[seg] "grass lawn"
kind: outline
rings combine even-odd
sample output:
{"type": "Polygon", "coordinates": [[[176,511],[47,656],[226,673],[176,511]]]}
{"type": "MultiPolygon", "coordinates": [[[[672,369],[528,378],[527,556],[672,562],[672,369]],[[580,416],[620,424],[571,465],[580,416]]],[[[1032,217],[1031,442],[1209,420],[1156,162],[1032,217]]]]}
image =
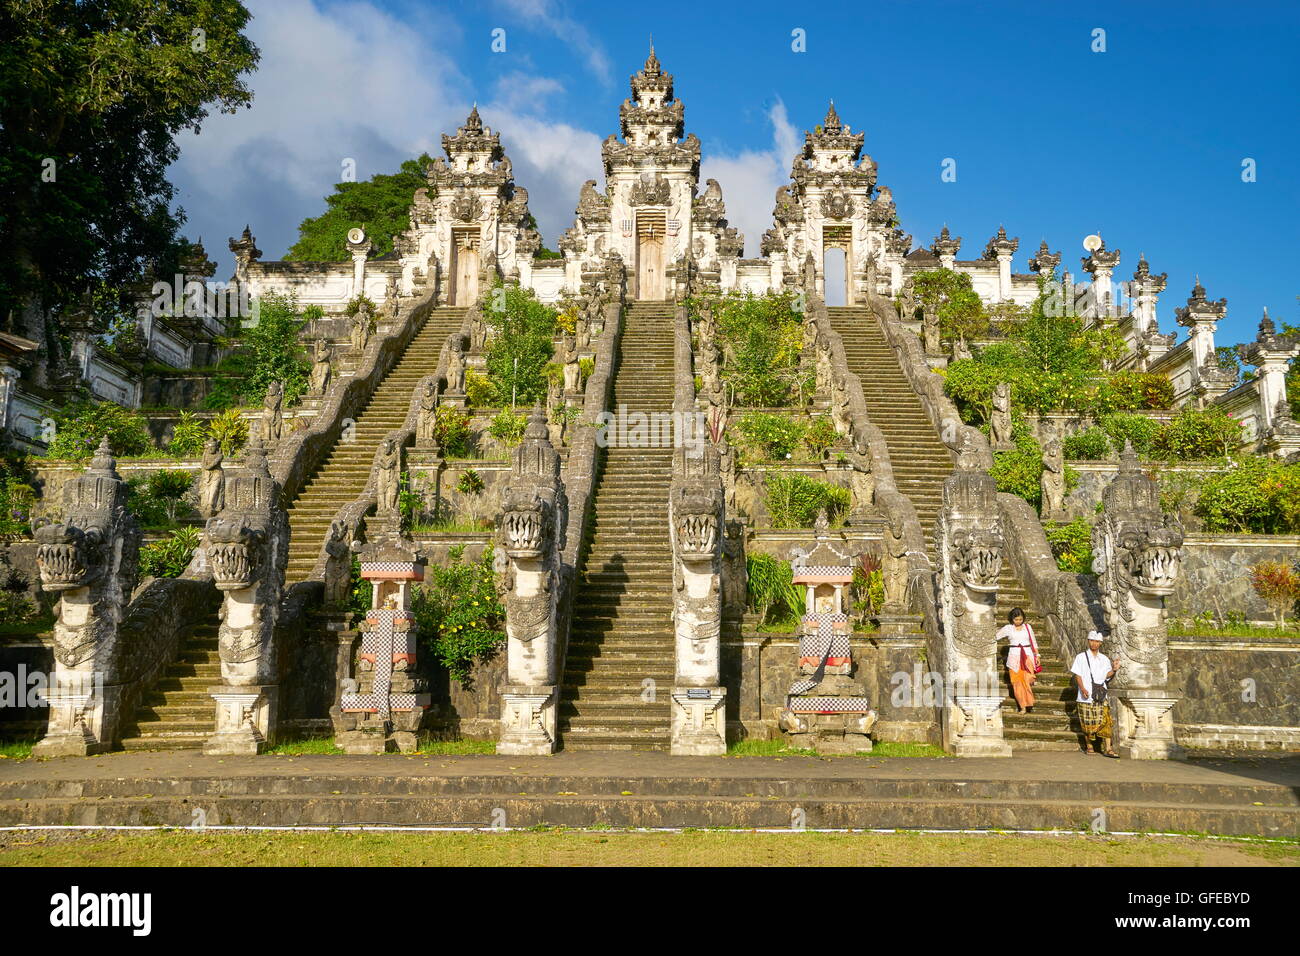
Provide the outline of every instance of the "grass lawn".
{"type": "MultiPolygon", "coordinates": [[[[463,739],[453,741],[423,740],[416,752],[423,755],[495,754],[497,743],[493,740],[470,739],[463,739]]],[[[333,737],[316,737],[282,742],[265,751],[269,755],[284,756],[344,754],[343,750],[337,746],[333,737]]]]}
{"type": "Polygon", "coordinates": [[[24,759],[30,757],[33,745],[36,741],[32,739],[10,740],[0,740],[0,759],[24,759]]]}
{"type": "Polygon", "coordinates": [[[1300,866],[1300,844],[1218,840],[1192,836],[1167,838],[1082,835],[1050,836],[999,835],[776,833],[701,831],[658,833],[561,830],[459,833],[331,832],[0,832],[0,866],[433,866],[456,865],[489,866],[764,866],[1219,866],[1252,865],[1300,866]]]}
{"type": "MultiPolygon", "coordinates": [[[[760,740],[756,738],[734,742],[728,747],[727,756],[739,757],[750,756],[809,756],[816,757],[820,756],[814,750],[803,748],[790,748],[783,739],[760,740]]],[[[901,757],[944,757],[949,756],[940,748],[930,744],[916,743],[876,742],[871,752],[852,756],[865,759],[901,757]]]]}
{"type": "Polygon", "coordinates": [[[1215,625],[1184,621],[1171,620],[1169,624],[1169,637],[1200,637],[1210,639],[1230,639],[1234,638],[1280,640],[1296,641],[1300,639],[1300,631],[1291,620],[1282,628],[1259,626],[1244,623],[1215,625]]]}

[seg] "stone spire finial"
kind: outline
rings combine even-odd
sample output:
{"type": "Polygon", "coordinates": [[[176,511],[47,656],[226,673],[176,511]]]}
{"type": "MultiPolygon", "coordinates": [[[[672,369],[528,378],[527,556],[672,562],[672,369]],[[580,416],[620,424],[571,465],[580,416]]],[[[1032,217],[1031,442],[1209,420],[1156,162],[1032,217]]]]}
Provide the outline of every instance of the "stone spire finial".
{"type": "Polygon", "coordinates": [[[1267,307],[1265,307],[1258,328],[1258,338],[1262,340],[1266,338],[1271,337],[1276,333],[1276,326],[1268,313],[1267,307]]]}
{"type": "Polygon", "coordinates": [[[930,248],[932,253],[938,258],[942,258],[946,256],[955,257],[962,243],[962,237],[952,237],[946,223],[942,228],[940,233],[933,242],[930,248]]]}
{"type": "Polygon", "coordinates": [[[983,252],[983,258],[987,260],[993,260],[1001,256],[1012,256],[1018,249],[1020,237],[1008,238],[1005,227],[1000,225],[997,234],[989,240],[983,252]]]}
{"type": "Polygon", "coordinates": [[[656,55],[652,36],[651,36],[649,49],[649,53],[644,65],[644,72],[648,75],[656,75],[662,72],[661,64],[656,55]]]}
{"type": "Polygon", "coordinates": [[[1081,260],[1084,271],[1094,275],[1100,270],[1109,275],[1109,271],[1119,264],[1121,256],[1121,249],[1108,250],[1103,238],[1099,247],[1081,260]]]}
{"type": "Polygon", "coordinates": [[[482,123],[480,115],[475,102],[467,118],[463,128],[467,130],[477,131],[482,129],[482,123]]]}
{"type": "Polygon", "coordinates": [[[105,435],[101,439],[90,465],[90,471],[106,475],[117,476],[115,468],[116,461],[112,454],[109,437],[105,435]]]}
{"type": "Polygon", "coordinates": [[[1061,255],[1050,251],[1045,238],[1041,242],[1036,255],[1029,260],[1029,267],[1042,275],[1050,274],[1060,264],[1061,255]]]}
{"type": "Polygon", "coordinates": [[[829,108],[823,122],[823,129],[827,132],[839,132],[842,128],[842,124],[836,110],[832,98],[829,102],[829,108]]]}
{"type": "Polygon", "coordinates": [[[1126,438],[1124,448],[1121,453],[1120,458],[1120,471],[1126,473],[1132,473],[1140,470],[1140,463],[1137,455],[1130,438],[1126,438]]]}
{"type": "Polygon", "coordinates": [[[549,439],[549,431],[546,418],[539,402],[535,404],[529,415],[524,433],[524,439],[549,439]]]}
{"type": "Polygon", "coordinates": [[[820,509],[814,523],[814,537],[820,539],[828,536],[829,532],[829,520],[825,508],[820,509]]]}

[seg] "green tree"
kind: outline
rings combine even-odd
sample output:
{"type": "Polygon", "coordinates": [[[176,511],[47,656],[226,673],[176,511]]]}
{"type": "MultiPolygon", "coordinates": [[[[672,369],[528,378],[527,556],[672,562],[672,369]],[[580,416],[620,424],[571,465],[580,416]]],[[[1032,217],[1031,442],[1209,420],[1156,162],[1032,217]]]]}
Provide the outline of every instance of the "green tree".
{"type": "Polygon", "coordinates": [[[989,322],[980,298],[973,290],[970,276],[947,269],[920,271],[912,279],[916,297],[922,304],[935,309],[940,322],[941,334],[945,340],[970,339],[987,331],[989,322]]]}
{"type": "Polygon", "coordinates": [[[558,319],[558,311],[536,299],[531,291],[515,286],[495,286],[484,295],[483,314],[495,333],[486,346],[485,363],[488,376],[496,391],[496,405],[504,407],[513,401],[519,405],[530,405],[545,398],[547,387],[547,366],[554,352],[554,337],[558,319]]]}
{"type": "Polygon", "coordinates": [[[434,160],[425,152],[417,158],[403,162],[398,172],[391,174],[377,174],[366,181],[337,183],[333,194],[324,198],[328,209],[319,216],[303,220],[299,227],[299,238],[284,257],[288,260],[332,262],[349,260],[346,238],[347,230],[357,226],[363,227],[374,246],[374,255],[381,256],[392,251],[394,236],[410,228],[409,213],[415,191],[429,186],[425,170],[434,160]]]}
{"type": "Polygon", "coordinates": [[[306,391],[309,383],[310,365],[300,338],[300,332],[309,317],[298,312],[295,298],[272,293],[256,301],[255,318],[239,329],[229,342],[234,348],[218,367],[214,383],[206,401],[209,408],[221,409],[239,405],[254,405],[262,400],[271,382],[278,381],[283,385],[285,406],[292,404],[306,391]]]}
{"type": "Polygon", "coordinates": [[[0,243],[7,253],[0,261],[0,313],[11,330],[23,329],[43,342],[48,362],[64,362],[68,352],[57,315],[83,303],[91,289],[106,288],[118,296],[150,266],[167,275],[182,252],[176,235],[184,213],[170,208],[175,191],[165,172],[179,154],[180,132],[198,130],[211,109],[233,113],[253,96],[241,78],[257,65],[259,51],[242,33],[251,15],[234,0],[7,0],[0,8],[0,132],[0,243]],[[43,316],[37,329],[20,323],[19,317],[30,302],[43,316]]]}

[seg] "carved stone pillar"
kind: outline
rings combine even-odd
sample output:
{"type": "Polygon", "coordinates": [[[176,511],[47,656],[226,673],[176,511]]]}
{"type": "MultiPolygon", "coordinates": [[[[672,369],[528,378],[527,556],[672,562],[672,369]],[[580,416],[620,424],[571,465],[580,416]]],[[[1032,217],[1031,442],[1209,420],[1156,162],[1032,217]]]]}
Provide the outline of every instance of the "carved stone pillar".
{"type": "Polygon", "coordinates": [[[1286,383],[1286,377],[1291,360],[1300,354],[1300,342],[1293,336],[1278,336],[1274,323],[1265,310],[1255,342],[1237,346],[1238,353],[1243,360],[1257,368],[1255,383],[1259,406],[1259,438],[1262,449],[1277,454],[1289,454],[1300,450],[1300,430],[1292,417],[1286,383]]]}
{"type": "Polygon", "coordinates": [[[1169,759],[1184,756],[1174,737],[1172,708],[1178,696],[1168,688],[1168,640],[1165,601],[1175,588],[1183,554],[1183,530],[1176,516],[1160,512],[1158,485],[1143,473],[1131,445],[1126,443],[1118,474],[1103,492],[1103,511],[1093,531],[1094,566],[1114,650],[1111,656],[1120,666],[1111,684],[1115,726],[1115,745],[1122,756],[1139,759],[1169,759]]]}
{"type": "Polygon", "coordinates": [[[695,447],[676,450],[669,506],[670,537],[673,549],[675,658],[676,662],[671,721],[671,752],[675,754],[705,755],[725,753],[725,688],[720,685],[720,639],[722,608],[721,574],[724,502],[718,450],[710,443],[695,447]]]}
{"type": "Polygon", "coordinates": [[[516,448],[510,478],[503,492],[501,512],[497,524],[497,547],[504,569],[500,586],[506,614],[507,650],[507,675],[503,694],[498,752],[509,754],[550,754],[556,749],[558,698],[557,624],[558,576],[567,520],[567,502],[561,481],[559,457],[550,441],[544,413],[536,406],[531,413],[521,444],[516,448]]]}
{"type": "Polygon", "coordinates": [[[140,531],[126,508],[127,487],[117,473],[106,437],[85,472],[64,486],[64,522],[37,528],[37,565],[43,589],[59,595],[53,632],[54,671],[49,684],[50,721],[46,734],[32,749],[39,756],[86,755],[111,750],[120,730],[118,663],[123,649],[118,644],[119,627],[137,577],[140,531]]]}
{"type": "Polygon", "coordinates": [[[1099,248],[1092,251],[1088,257],[1082,259],[1083,269],[1093,277],[1092,289],[1094,317],[1097,322],[1112,321],[1117,317],[1116,308],[1114,303],[1112,278],[1114,269],[1119,263],[1121,256],[1121,250],[1107,250],[1103,241],[1099,248]]]}
{"type": "Polygon", "coordinates": [[[1000,707],[1003,699],[997,669],[995,608],[1004,547],[995,481],[981,468],[969,443],[959,457],[957,470],[946,480],[937,531],[941,569],[943,642],[945,658],[943,724],[945,745],[959,756],[1011,756],[1011,747],[1004,741],[1000,707]]]}
{"type": "Polygon", "coordinates": [[[225,509],[206,524],[202,545],[217,588],[223,592],[219,646],[222,684],[208,688],[216,703],[216,728],[203,749],[210,754],[257,754],[273,741],[276,729],[278,681],[274,632],[282,598],[288,546],[288,522],[280,501],[280,488],[269,472],[264,446],[257,440],[248,446],[244,468],[226,479],[225,509]]]}
{"type": "Polygon", "coordinates": [[[373,247],[371,242],[361,228],[352,228],[346,236],[346,243],[353,262],[352,298],[363,295],[365,290],[365,275],[367,258],[373,247]]]}

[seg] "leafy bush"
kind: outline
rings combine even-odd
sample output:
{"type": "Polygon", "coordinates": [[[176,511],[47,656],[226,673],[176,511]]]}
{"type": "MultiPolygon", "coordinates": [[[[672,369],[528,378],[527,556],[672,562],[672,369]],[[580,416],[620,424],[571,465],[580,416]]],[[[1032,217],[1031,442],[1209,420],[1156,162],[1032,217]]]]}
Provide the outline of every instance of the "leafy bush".
{"type": "Polygon", "coordinates": [[[741,438],[740,444],[770,460],[784,460],[792,457],[794,451],[804,439],[808,429],[807,422],[775,413],[751,412],[739,417],[734,424],[734,428],[741,438]]]}
{"type": "Polygon", "coordinates": [[[537,300],[531,291],[517,286],[496,286],[485,293],[482,304],[484,318],[494,331],[485,348],[486,374],[495,390],[495,401],[487,404],[503,407],[509,405],[530,405],[545,398],[547,383],[546,365],[552,360],[558,315],[555,309],[537,300]]]}
{"type": "Polygon", "coordinates": [[[200,542],[200,531],[193,527],[182,527],[174,531],[167,539],[147,545],[140,550],[140,575],[164,578],[175,578],[180,576],[188,566],[200,542]]]}
{"type": "Polygon", "coordinates": [[[1111,451],[1110,441],[1106,433],[1099,428],[1094,427],[1069,435],[1062,442],[1064,458],[1075,460],[1098,461],[1108,458],[1111,451]]]}
{"type": "Polygon", "coordinates": [[[696,316],[706,303],[712,306],[717,325],[719,343],[723,349],[722,378],[733,390],[736,405],[743,407],[781,407],[795,402],[806,379],[798,363],[802,348],[802,320],[800,314],[794,311],[794,296],[788,293],[756,296],[751,293],[731,293],[726,295],[691,301],[688,305],[696,316]]]}
{"type": "Polygon", "coordinates": [[[864,618],[871,618],[878,614],[884,606],[884,589],[882,561],[879,555],[871,552],[864,552],[859,555],[857,564],[854,568],[851,588],[854,599],[853,607],[862,613],[864,618]]]}
{"type": "Polygon", "coordinates": [[[773,527],[781,528],[798,527],[812,527],[819,512],[825,510],[830,521],[835,522],[849,509],[851,497],[849,489],[801,475],[780,475],[768,473],[765,480],[768,507],[773,527]]]}
{"type": "Polygon", "coordinates": [[[257,300],[255,318],[246,325],[241,324],[228,343],[234,350],[218,365],[211,390],[205,400],[207,407],[213,409],[260,405],[270,384],[278,380],[283,386],[283,402],[286,407],[293,405],[309,386],[310,364],[299,336],[307,318],[298,312],[296,298],[272,293],[257,300]]]}
{"type": "Polygon", "coordinates": [[[469,406],[476,408],[491,407],[497,400],[496,388],[489,378],[476,369],[467,369],[465,381],[466,400],[469,406]]]}
{"type": "Polygon", "coordinates": [[[765,553],[753,553],[746,556],[747,590],[747,601],[749,609],[759,615],[762,623],[789,623],[792,628],[802,616],[805,601],[792,582],[792,569],[790,564],[765,553]]]}
{"type": "Polygon", "coordinates": [[[1243,442],[1242,424],[1220,408],[1213,406],[1198,410],[1189,405],[1182,408],[1176,417],[1157,433],[1150,444],[1153,456],[1167,460],[1188,461],[1223,458],[1237,450],[1243,442]]]}
{"type": "Polygon", "coordinates": [[[1122,413],[1113,413],[1101,417],[1099,425],[1108,438],[1115,452],[1123,451],[1126,441],[1131,442],[1136,453],[1143,458],[1150,454],[1151,444],[1163,426],[1160,422],[1142,415],[1122,413]]]}
{"type": "Polygon", "coordinates": [[[425,585],[416,589],[413,602],[413,612],[420,629],[420,639],[448,670],[452,678],[462,682],[467,681],[474,661],[489,659],[505,642],[504,609],[497,599],[492,549],[488,548],[477,562],[464,561],[464,545],[450,549],[448,565],[430,567],[425,585]]]}
{"type": "Polygon", "coordinates": [[[942,340],[951,341],[961,338],[970,339],[987,332],[989,321],[980,298],[973,290],[970,275],[947,269],[936,269],[917,272],[912,278],[917,301],[935,308],[939,321],[942,340]]]}
{"type": "Polygon", "coordinates": [[[13,535],[29,535],[31,531],[30,521],[36,495],[33,485],[34,478],[30,473],[24,458],[0,458],[0,534],[13,535]]]}
{"type": "Polygon", "coordinates": [[[481,474],[473,469],[469,469],[462,473],[456,485],[456,490],[460,493],[466,495],[476,495],[482,493],[485,488],[485,482],[481,474]]]}
{"type": "Polygon", "coordinates": [[[527,423],[527,418],[525,414],[507,409],[503,409],[492,420],[488,428],[488,433],[506,446],[512,448],[518,445],[522,440],[527,423]]]}
{"type": "Polygon", "coordinates": [[[1045,535],[1055,557],[1059,570],[1076,574],[1091,573],[1093,556],[1091,540],[1091,525],[1086,518],[1079,517],[1066,524],[1049,522],[1044,525],[1045,535]]]}
{"type": "Polygon", "coordinates": [[[1167,376],[1157,373],[1126,370],[1111,374],[1109,381],[1110,386],[1114,393],[1114,406],[1119,409],[1167,409],[1173,406],[1174,394],[1173,383],[1167,376]]]}
{"type": "Polygon", "coordinates": [[[1248,455],[1237,460],[1232,468],[1205,479],[1193,512],[1204,521],[1206,530],[1251,533],[1300,533],[1300,465],[1288,465],[1267,456],[1248,455]]]}
{"type": "Polygon", "coordinates": [[[69,404],[55,415],[55,435],[48,448],[47,457],[54,458],[84,460],[92,457],[102,439],[107,436],[113,453],[117,456],[136,456],[146,454],[155,447],[144,417],[112,402],[78,401],[69,404]]]}
{"type": "Polygon", "coordinates": [[[830,417],[819,417],[812,420],[804,437],[804,442],[815,461],[824,459],[829,449],[840,438],[830,417]]]}
{"type": "Polygon", "coordinates": [[[1300,575],[1293,564],[1286,562],[1266,561],[1251,567],[1251,581],[1253,589],[1274,611],[1279,627],[1285,627],[1287,611],[1293,608],[1300,597],[1300,575]]]}
{"type": "Polygon", "coordinates": [[[593,373],[595,366],[595,358],[587,357],[579,360],[578,364],[581,384],[585,387],[586,382],[593,373]]]}
{"type": "Polygon", "coordinates": [[[40,620],[43,615],[42,609],[22,591],[7,588],[0,588],[0,625],[10,628],[32,624],[40,620]]]}
{"type": "Polygon", "coordinates": [[[471,434],[469,417],[465,412],[452,406],[440,405],[436,410],[434,427],[436,438],[448,457],[469,457],[470,451],[469,445],[471,434]]]}

